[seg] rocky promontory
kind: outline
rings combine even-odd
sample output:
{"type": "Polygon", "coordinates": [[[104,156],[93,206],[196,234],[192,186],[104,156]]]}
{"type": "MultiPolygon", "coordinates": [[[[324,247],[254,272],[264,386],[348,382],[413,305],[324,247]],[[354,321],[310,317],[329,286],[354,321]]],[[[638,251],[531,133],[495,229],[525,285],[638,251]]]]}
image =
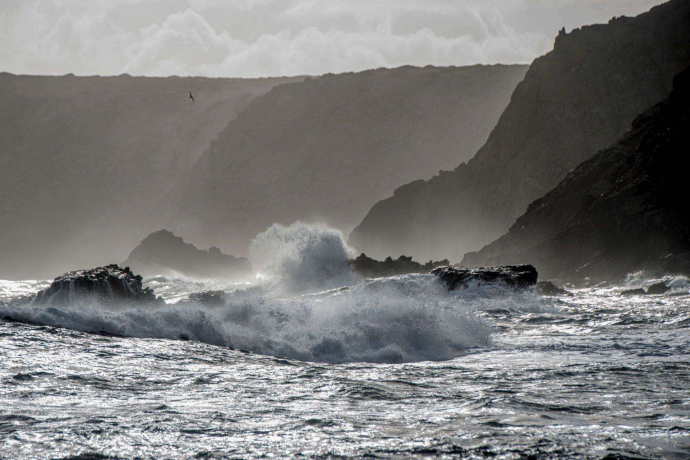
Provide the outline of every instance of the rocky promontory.
{"type": "Polygon", "coordinates": [[[363,253],[355,259],[350,260],[350,265],[355,274],[363,278],[375,278],[417,273],[428,273],[432,270],[438,267],[449,266],[450,262],[446,260],[436,262],[432,261],[423,264],[413,261],[412,258],[402,255],[397,259],[393,259],[389,256],[383,261],[376,260],[363,253]]]}
{"type": "Polygon", "coordinates": [[[466,266],[526,262],[534,264],[546,278],[579,284],[620,279],[629,273],[643,270],[650,274],[690,274],[690,207],[687,202],[687,170],[681,166],[687,157],[690,140],[690,67],[674,78],[673,90],[669,99],[654,106],[635,119],[629,131],[619,141],[583,163],[566,177],[557,187],[530,205],[526,213],[517,220],[506,235],[475,253],[467,254],[462,263],[466,266]]]}
{"type": "Polygon", "coordinates": [[[515,288],[526,288],[537,284],[538,274],[534,266],[522,264],[524,265],[514,265],[494,267],[463,268],[459,267],[438,267],[430,272],[440,278],[446,285],[450,291],[463,288],[467,288],[470,284],[475,284],[479,285],[500,283],[508,287],[515,288]]]}
{"type": "Polygon", "coordinates": [[[122,268],[114,264],[92,269],[72,271],[55,278],[49,287],[40,291],[34,295],[15,299],[10,303],[14,305],[39,305],[62,306],[94,302],[100,305],[119,305],[128,304],[147,305],[164,304],[163,300],[155,295],[152,289],[142,286],[142,277],[133,273],[128,267],[122,268]]]}
{"type": "Polygon", "coordinates": [[[671,0],[635,18],[621,17],[604,24],[589,26],[563,33],[556,38],[553,51],[535,60],[512,96],[511,101],[485,144],[472,159],[451,171],[445,171],[428,181],[414,181],[397,189],[393,196],[377,203],[350,236],[349,245],[376,258],[391,254],[408,254],[418,259],[441,258],[461,259],[465,253],[478,250],[503,235],[532,202],[550,191],[577,166],[624,135],[634,118],[649,107],[667,98],[671,90],[673,77],[690,64],[690,3],[686,0],[671,0]]]}
{"type": "Polygon", "coordinates": [[[401,256],[397,259],[387,258],[383,261],[378,261],[362,254],[355,259],[350,260],[350,266],[357,276],[364,278],[380,278],[400,275],[430,273],[442,280],[449,290],[453,290],[467,287],[471,284],[492,284],[499,283],[512,288],[526,288],[537,284],[538,274],[536,269],[530,265],[515,265],[491,267],[467,268],[456,266],[450,266],[449,260],[437,261],[430,261],[424,264],[413,261],[411,257],[401,256]]]}
{"type": "Polygon", "coordinates": [[[221,252],[219,248],[213,246],[208,250],[201,250],[167,230],[160,230],[149,235],[132,251],[123,265],[127,265],[145,276],[165,274],[181,275],[186,277],[206,279],[225,278],[238,278],[249,277],[253,275],[250,262],[245,258],[228,255],[221,252]]]}

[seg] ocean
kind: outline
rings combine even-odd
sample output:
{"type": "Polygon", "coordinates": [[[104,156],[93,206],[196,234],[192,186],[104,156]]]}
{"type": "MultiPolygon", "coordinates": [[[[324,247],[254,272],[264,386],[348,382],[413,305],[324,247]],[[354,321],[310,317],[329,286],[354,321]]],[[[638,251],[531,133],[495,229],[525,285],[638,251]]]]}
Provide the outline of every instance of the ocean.
{"type": "MultiPolygon", "coordinates": [[[[249,282],[196,281],[160,276],[145,281],[169,303],[160,307],[106,307],[86,302],[58,308],[49,306],[0,307],[0,458],[150,459],[169,458],[285,458],[290,457],[373,458],[441,457],[454,458],[690,458],[690,282],[681,276],[663,279],[672,289],[663,295],[623,297],[620,291],[660,281],[639,273],[619,284],[573,290],[574,297],[542,297],[530,289],[518,292],[495,285],[475,286],[449,293],[433,275],[409,275],[365,281],[340,280],[337,286],[297,294],[269,277],[249,282]],[[192,292],[222,290],[226,296],[223,305],[178,303],[192,292]]],[[[0,301],[48,286],[46,281],[0,282],[0,301]]]]}

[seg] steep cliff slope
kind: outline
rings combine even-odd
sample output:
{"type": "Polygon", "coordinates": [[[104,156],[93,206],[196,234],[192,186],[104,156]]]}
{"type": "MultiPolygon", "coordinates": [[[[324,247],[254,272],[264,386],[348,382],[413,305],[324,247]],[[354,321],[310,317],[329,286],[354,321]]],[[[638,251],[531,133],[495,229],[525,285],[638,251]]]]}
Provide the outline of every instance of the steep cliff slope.
{"type": "Polygon", "coordinates": [[[3,73],[0,79],[0,278],[49,278],[66,270],[117,262],[150,231],[166,223],[165,200],[178,185],[181,179],[218,134],[256,95],[263,94],[276,84],[301,79],[268,79],[250,80],[193,78],[73,77],[19,76],[3,73]],[[195,103],[189,99],[188,91],[193,91],[195,103]]]}
{"type": "Polygon", "coordinates": [[[191,224],[176,231],[206,245],[221,244],[223,249],[235,254],[243,253],[254,236],[273,223],[289,224],[296,220],[315,220],[324,221],[347,232],[353,228],[376,201],[390,195],[395,187],[410,180],[429,177],[468,158],[486,139],[509,101],[510,95],[527,70],[525,66],[475,66],[459,68],[409,67],[324,76],[299,83],[278,86],[262,97],[255,99],[219,137],[202,159],[181,206],[181,220],[191,224]]]}
{"type": "Polygon", "coordinates": [[[518,219],[506,235],[475,253],[468,253],[462,263],[470,266],[514,263],[518,262],[535,264],[541,276],[577,283],[605,280],[614,280],[634,271],[647,270],[664,274],[677,272],[690,274],[690,207],[687,202],[687,170],[679,166],[687,160],[690,143],[690,68],[674,78],[674,88],[669,99],[648,110],[634,120],[631,130],[616,144],[600,152],[576,168],[553,190],[530,205],[526,213],[518,219]]]}
{"type": "Polygon", "coordinates": [[[407,254],[423,260],[445,258],[458,261],[466,252],[477,250],[502,235],[531,202],[553,188],[574,167],[621,136],[637,114],[668,96],[673,76],[690,64],[690,1],[673,0],[635,18],[617,18],[604,25],[588,26],[557,37],[553,51],[534,61],[524,80],[516,89],[510,103],[487,142],[471,160],[428,181],[417,181],[399,188],[392,197],[376,204],[351,236],[350,243],[358,250],[379,258],[388,255],[407,254]]]}

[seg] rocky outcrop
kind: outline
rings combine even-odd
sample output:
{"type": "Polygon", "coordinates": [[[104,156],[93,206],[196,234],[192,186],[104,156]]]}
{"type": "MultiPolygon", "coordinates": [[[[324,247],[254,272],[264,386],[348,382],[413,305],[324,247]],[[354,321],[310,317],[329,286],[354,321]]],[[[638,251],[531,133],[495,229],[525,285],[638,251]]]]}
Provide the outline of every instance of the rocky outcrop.
{"type": "Polygon", "coordinates": [[[224,291],[202,291],[190,294],[187,298],[180,301],[176,305],[186,305],[191,304],[196,305],[200,305],[208,307],[217,307],[225,305],[226,300],[224,291]]]}
{"type": "Polygon", "coordinates": [[[621,279],[627,274],[641,270],[657,275],[690,273],[690,207],[687,203],[687,170],[681,166],[686,160],[690,143],[690,67],[674,79],[674,88],[669,99],[651,108],[635,119],[629,132],[616,143],[583,163],[566,177],[557,187],[530,205],[526,213],[517,220],[508,233],[476,253],[468,254],[461,263],[465,266],[522,262],[533,263],[544,277],[580,284],[621,279]]]}
{"type": "Polygon", "coordinates": [[[621,17],[603,25],[588,26],[557,37],[553,51],[535,60],[513,94],[509,105],[486,143],[469,162],[426,181],[416,181],[397,189],[392,197],[377,203],[351,235],[349,245],[374,257],[404,253],[423,260],[445,257],[459,260],[466,252],[475,251],[504,234],[530,203],[553,188],[575,167],[622,136],[639,113],[667,97],[671,89],[673,76],[690,65],[690,1],[673,0],[635,18],[621,17]]]}
{"type": "Polygon", "coordinates": [[[662,282],[663,283],[657,283],[650,286],[647,290],[647,294],[652,295],[658,295],[663,294],[670,290],[670,289],[666,284],[662,282]]]}
{"type": "Polygon", "coordinates": [[[646,291],[642,288],[638,288],[629,290],[625,290],[621,292],[621,295],[627,296],[640,295],[660,295],[665,293],[671,289],[670,287],[666,286],[666,284],[662,282],[651,285],[646,291]]]}
{"type": "Polygon", "coordinates": [[[513,288],[525,288],[530,286],[534,286],[537,282],[538,276],[537,270],[531,265],[509,265],[511,266],[471,268],[447,267],[441,267],[434,269],[431,273],[437,276],[445,283],[449,290],[452,290],[465,288],[472,284],[480,285],[485,284],[501,284],[513,288]]]}
{"type": "Polygon", "coordinates": [[[417,179],[426,179],[467,159],[484,143],[509,101],[511,94],[526,72],[526,66],[495,66],[447,67],[381,69],[311,78],[299,83],[281,85],[253,101],[219,136],[197,165],[180,202],[178,220],[190,223],[185,235],[204,245],[219,244],[224,250],[245,255],[252,238],[275,223],[289,224],[297,220],[322,222],[348,233],[377,201],[390,195],[400,184],[417,179]]]}
{"type": "Polygon", "coordinates": [[[436,268],[450,265],[449,260],[437,261],[430,261],[424,264],[413,261],[411,257],[401,256],[395,260],[388,256],[384,261],[378,261],[369,257],[364,254],[362,254],[355,259],[349,261],[350,265],[355,274],[363,278],[375,278],[417,273],[427,273],[436,268]]]}
{"type": "Polygon", "coordinates": [[[538,294],[546,296],[573,296],[573,293],[561,288],[557,286],[552,282],[548,281],[540,281],[535,285],[535,290],[538,294]]]}
{"type": "Polygon", "coordinates": [[[87,270],[72,271],[55,278],[49,287],[40,291],[33,297],[23,299],[23,303],[28,303],[34,305],[42,305],[61,306],[96,302],[101,305],[113,305],[130,304],[145,305],[164,304],[163,300],[155,296],[154,292],[149,288],[142,287],[142,276],[132,274],[128,266],[123,269],[116,265],[110,265],[87,270]]]}
{"type": "Polygon", "coordinates": [[[147,277],[162,274],[182,275],[186,277],[206,279],[223,278],[240,278],[253,276],[250,262],[245,258],[239,258],[224,254],[216,247],[212,247],[208,250],[201,250],[167,230],[160,230],[149,235],[132,251],[123,265],[127,265],[147,277]]]}
{"type": "Polygon", "coordinates": [[[0,81],[0,279],[50,279],[72,268],[102,265],[105,261],[122,260],[151,228],[171,228],[186,236],[184,221],[170,222],[170,209],[184,177],[217,136],[256,96],[264,94],[277,84],[299,81],[304,78],[267,78],[263,79],[110,77],[34,76],[1,73],[0,81]],[[187,90],[193,92],[196,103],[191,103],[187,90]]]}

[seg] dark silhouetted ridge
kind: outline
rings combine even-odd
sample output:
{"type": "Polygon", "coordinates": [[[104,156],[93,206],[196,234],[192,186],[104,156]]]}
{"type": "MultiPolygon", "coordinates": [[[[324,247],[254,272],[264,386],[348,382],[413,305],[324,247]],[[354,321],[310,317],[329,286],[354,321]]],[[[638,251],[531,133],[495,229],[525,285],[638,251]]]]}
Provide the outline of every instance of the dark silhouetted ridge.
{"type": "Polygon", "coordinates": [[[553,188],[576,166],[623,135],[636,115],[667,97],[671,89],[673,76],[690,65],[690,1],[673,0],[635,18],[618,18],[607,24],[588,26],[557,37],[553,51],[533,62],[523,82],[518,85],[507,108],[486,143],[471,160],[450,172],[444,172],[430,180],[412,182],[396,190],[393,196],[376,204],[348,240],[356,249],[378,258],[391,254],[408,254],[423,260],[445,258],[458,261],[466,252],[475,251],[504,234],[517,218],[526,211],[528,204],[553,188]]]}
{"type": "Polygon", "coordinates": [[[687,202],[687,170],[682,166],[687,160],[690,142],[690,68],[674,78],[674,88],[669,99],[651,108],[635,119],[630,130],[621,140],[587,160],[566,177],[556,188],[530,205],[526,213],[518,219],[506,235],[475,253],[466,254],[462,265],[506,264],[519,262],[534,264],[544,277],[575,283],[613,281],[635,271],[644,270],[661,275],[672,273],[690,274],[690,207],[687,202]]]}
{"type": "Polygon", "coordinates": [[[224,254],[216,247],[212,247],[208,250],[201,250],[167,230],[160,230],[149,235],[133,250],[126,261],[120,265],[131,267],[136,272],[141,273],[145,276],[150,276],[162,274],[179,274],[187,277],[204,279],[215,278],[229,278],[246,277],[252,275],[251,266],[247,259],[224,254]]]}

